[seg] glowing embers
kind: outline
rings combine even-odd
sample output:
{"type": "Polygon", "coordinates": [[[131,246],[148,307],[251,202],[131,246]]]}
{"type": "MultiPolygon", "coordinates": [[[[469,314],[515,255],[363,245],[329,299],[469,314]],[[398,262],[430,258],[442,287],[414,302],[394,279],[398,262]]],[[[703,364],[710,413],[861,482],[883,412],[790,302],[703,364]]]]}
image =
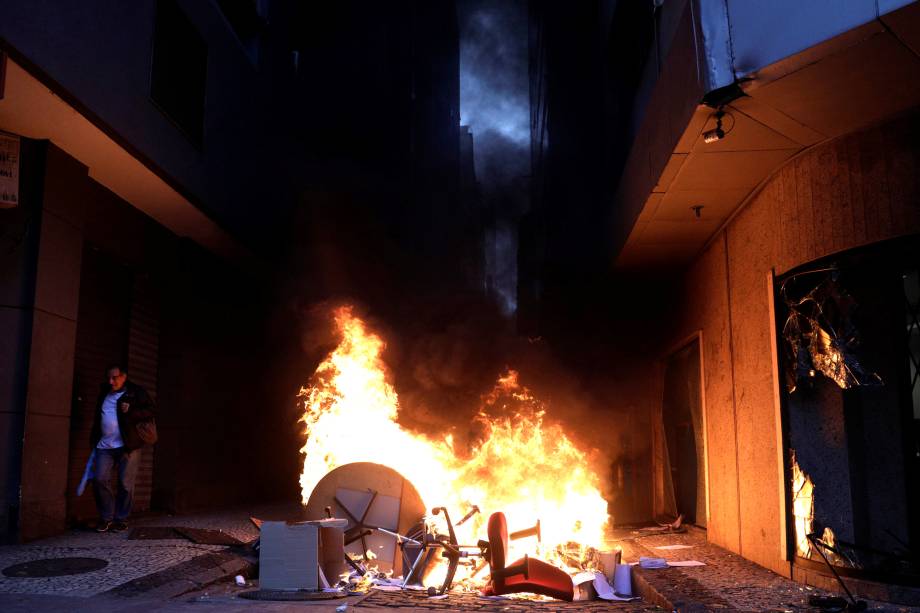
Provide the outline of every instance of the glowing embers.
{"type": "MultiPolygon", "coordinates": [[[[458,528],[460,542],[475,543],[485,532],[484,523],[492,511],[502,510],[518,525],[531,525],[541,521],[545,551],[537,554],[565,567],[565,556],[556,552],[601,545],[608,507],[599,490],[600,480],[590,468],[596,457],[576,447],[559,425],[548,421],[546,407],[521,385],[514,370],[504,374],[484,400],[472,423],[461,424],[475,434],[461,450],[450,433],[438,439],[408,431],[398,423],[399,401],[381,357],[385,345],[348,306],[334,311],[334,321],[341,341],[315,371],[308,387],[302,390],[307,439],[302,451],[306,457],[300,482],[305,503],[316,484],[333,468],[355,462],[371,462],[392,467],[416,487],[427,508],[443,506],[460,515],[476,505],[483,511],[458,528]]],[[[532,548],[508,553],[517,557],[534,552],[532,548]]]]}

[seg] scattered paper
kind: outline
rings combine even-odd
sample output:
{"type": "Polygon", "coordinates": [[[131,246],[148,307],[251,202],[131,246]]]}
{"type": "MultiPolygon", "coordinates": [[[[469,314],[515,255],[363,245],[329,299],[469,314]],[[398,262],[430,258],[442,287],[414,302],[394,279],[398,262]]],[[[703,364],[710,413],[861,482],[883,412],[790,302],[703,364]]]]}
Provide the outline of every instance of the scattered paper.
{"type": "Polygon", "coordinates": [[[640,557],[639,564],[642,568],[647,569],[653,569],[666,568],[668,565],[667,561],[663,558],[651,557],[640,557]]]}
{"type": "Polygon", "coordinates": [[[449,598],[447,593],[439,595],[429,596],[428,599],[437,600],[449,598]]]}
{"type": "Polygon", "coordinates": [[[343,604],[337,607],[336,607],[335,611],[338,613],[344,613],[347,609],[347,604],[343,604]]]}
{"type": "Polygon", "coordinates": [[[376,590],[383,591],[402,591],[403,588],[399,586],[393,585],[380,584],[376,584],[371,586],[371,588],[376,590]]]}
{"type": "Polygon", "coordinates": [[[666,565],[673,567],[686,567],[705,566],[706,564],[702,562],[694,560],[686,560],[684,561],[668,561],[666,565]]]}
{"type": "Polygon", "coordinates": [[[615,593],[614,589],[610,585],[602,573],[594,573],[593,584],[599,598],[610,601],[631,601],[639,599],[635,596],[621,596],[615,593]]]}
{"type": "Polygon", "coordinates": [[[81,496],[85,490],[88,481],[94,478],[94,471],[96,451],[95,448],[90,455],[80,482],[77,488],[77,496],[81,496]]]}
{"type": "Polygon", "coordinates": [[[590,581],[594,581],[595,577],[595,572],[585,571],[587,572],[581,572],[573,576],[572,579],[573,586],[577,586],[590,581]]]}
{"type": "Polygon", "coordinates": [[[672,545],[667,545],[654,547],[654,549],[663,550],[675,550],[693,548],[693,545],[674,544],[672,545]]]}

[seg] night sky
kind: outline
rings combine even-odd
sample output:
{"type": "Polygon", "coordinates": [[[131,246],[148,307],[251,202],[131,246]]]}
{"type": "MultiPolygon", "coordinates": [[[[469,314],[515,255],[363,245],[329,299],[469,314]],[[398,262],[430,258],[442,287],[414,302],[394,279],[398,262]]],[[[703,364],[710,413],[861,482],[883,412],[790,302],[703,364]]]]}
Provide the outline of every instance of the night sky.
{"type": "Polygon", "coordinates": [[[494,222],[486,231],[485,271],[489,290],[508,317],[516,311],[517,271],[517,222],[528,206],[526,188],[530,167],[529,91],[528,71],[527,5],[521,0],[498,3],[481,0],[461,0],[458,4],[460,31],[460,67],[461,123],[470,126],[473,136],[476,171],[485,204],[495,215],[494,222]]]}
{"type": "Polygon", "coordinates": [[[498,3],[481,0],[461,0],[458,5],[460,38],[461,123],[470,126],[473,133],[477,175],[485,190],[509,184],[514,178],[529,174],[529,148],[530,144],[529,115],[527,28],[526,4],[521,0],[514,0],[498,3]]]}

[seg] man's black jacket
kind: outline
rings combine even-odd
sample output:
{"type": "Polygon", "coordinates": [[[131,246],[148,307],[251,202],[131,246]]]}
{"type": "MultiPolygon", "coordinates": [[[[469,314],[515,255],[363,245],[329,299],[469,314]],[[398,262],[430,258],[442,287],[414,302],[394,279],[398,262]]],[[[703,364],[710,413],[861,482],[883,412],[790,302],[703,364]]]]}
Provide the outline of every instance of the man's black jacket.
{"type": "MultiPolygon", "coordinates": [[[[127,380],[124,385],[124,393],[117,401],[116,412],[120,432],[126,450],[131,451],[144,446],[144,442],[139,437],[136,428],[137,423],[154,418],[155,406],[147,392],[141,387],[127,380]],[[120,411],[121,403],[129,403],[129,410],[125,412],[120,411]]],[[[107,384],[103,384],[100,389],[90,439],[91,449],[95,449],[102,437],[101,426],[103,401],[112,388],[107,384]]]]}

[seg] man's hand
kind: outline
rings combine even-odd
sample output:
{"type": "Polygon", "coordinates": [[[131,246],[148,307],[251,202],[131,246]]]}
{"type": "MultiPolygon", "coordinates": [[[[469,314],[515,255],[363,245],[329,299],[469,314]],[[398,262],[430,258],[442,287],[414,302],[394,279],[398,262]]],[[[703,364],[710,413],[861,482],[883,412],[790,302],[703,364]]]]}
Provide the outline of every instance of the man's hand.
{"type": "Polygon", "coordinates": [[[125,413],[129,410],[130,406],[131,405],[127,402],[123,402],[119,403],[119,409],[124,413],[125,413]]]}

